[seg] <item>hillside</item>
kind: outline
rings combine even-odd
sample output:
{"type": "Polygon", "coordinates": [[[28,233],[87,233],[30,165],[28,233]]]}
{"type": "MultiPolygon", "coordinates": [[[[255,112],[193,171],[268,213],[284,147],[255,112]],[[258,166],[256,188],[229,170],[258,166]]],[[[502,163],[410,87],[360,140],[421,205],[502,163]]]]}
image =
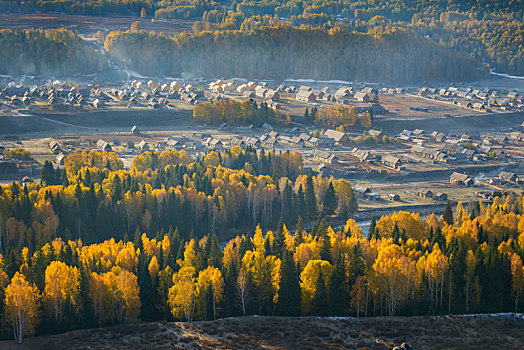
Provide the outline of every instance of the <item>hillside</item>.
{"type": "Polygon", "coordinates": [[[68,76],[79,74],[91,74],[103,71],[107,68],[107,63],[101,54],[72,31],[63,29],[43,30],[31,29],[26,31],[5,29],[0,30],[0,74],[15,75],[45,75],[68,76]]]}
{"type": "Polygon", "coordinates": [[[334,79],[355,81],[400,82],[421,82],[425,80],[452,81],[476,79],[486,74],[479,61],[401,29],[395,29],[373,34],[358,33],[336,28],[329,30],[318,28],[294,28],[290,26],[269,26],[246,31],[227,31],[201,32],[197,34],[184,33],[171,38],[165,35],[142,31],[112,32],[105,39],[105,48],[113,60],[143,75],[157,75],[178,76],[184,73],[209,78],[224,77],[241,77],[251,79],[284,79],[289,78],[334,79]]]}
{"type": "Polygon", "coordinates": [[[97,349],[252,349],[342,349],[355,348],[378,349],[391,349],[405,342],[409,344],[415,349],[441,348],[446,349],[461,347],[471,349],[485,349],[487,344],[503,349],[515,349],[524,347],[524,320],[519,317],[450,317],[446,316],[430,317],[400,317],[345,319],[311,317],[307,318],[261,317],[252,316],[223,319],[215,321],[187,323],[143,323],[69,332],[58,335],[27,338],[21,346],[15,345],[13,341],[0,341],[0,348],[8,350],[13,349],[23,350],[44,349],[64,350],[97,349]]]}

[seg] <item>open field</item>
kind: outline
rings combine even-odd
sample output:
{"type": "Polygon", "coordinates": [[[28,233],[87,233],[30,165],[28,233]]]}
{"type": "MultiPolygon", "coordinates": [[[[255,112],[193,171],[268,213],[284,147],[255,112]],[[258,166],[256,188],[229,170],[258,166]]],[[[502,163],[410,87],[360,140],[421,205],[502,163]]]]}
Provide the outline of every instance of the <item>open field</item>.
{"type": "Polygon", "coordinates": [[[443,132],[453,132],[457,133],[466,132],[476,132],[490,130],[497,130],[506,128],[517,127],[524,121],[524,112],[516,112],[514,113],[480,114],[473,115],[469,114],[461,117],[454,117],[450,118],[430,116],[424,119],[416,118],[418,119],[381,118],[375,119],[374,128],[392,133],[398,133],[405,129],[411,130],[415,128],[423,129],[428,131],[437,130],[443,132]]]}
{"type": "Polygon", "coordinates": [[[191,30],[193,21],[176,19],[162,20],[141,19],[139,16],[89,16],[54,13],[4,13],[0,15],[1,29],[27,29],[34,28],[47,29],[66,28],[85,36],[90,36],[98,31],[128,30],[133,22],[138,21],[143,29],[149,31],[162,32],[173,35],[185,31],[191,30]]]}
{"type": "Polygon", "coordinates": [[[69,332],[61,335],[27,338],[21,346],[14,345],[13,341],[0,341],[0,348],[8,350],[15,349],[25,350],[42,349],[154,349],[391,349],[406,342],[416,349],[485,349],[490,346],[500,349],[522,349],[524,345],[524,320],[519,317],[500,316],[496,317],[483,316],[471,317],[450,316],[422,317],[330,318],[239,317],[206,322],[181,323],[143,323],[69,332]]]}
{"type": "Polygon", "coordinates": [[[83,112],[75,114],[46,114],[30,116],[0,116],[0,135],[13,135],[35,137],[48,137],[55,134],[79,134],[103,132],[129,131],[133,125],[137,125],[143,130],[157,130],[180,129],[185,128],[188,124],[197,127],[193,122],[191,111],[177,110],[179,111],[167,110],[153,110],[131,111],[127,110],[91,112],[83,112]]]}
{"type": "Polygon", "coordinates": [[[402,94],[395,94],[391,95],[385,94],[379,94],[379,102],[386,108],[388,109],[389,113],[385,115],[378,116],[379,119],[389,119],[392,117],[397,117],[421,119],[431,117],[444,116],[445,114],[449,114],[452,116],[469,115],[477,115],[482,113],[469,109],[462,108],[449,102],[445,102],[432,99],[428,99],[414,95],[402,94]],[[427,108],[427,112],[412,110],[409,107],[423,108],[427,108]]]}

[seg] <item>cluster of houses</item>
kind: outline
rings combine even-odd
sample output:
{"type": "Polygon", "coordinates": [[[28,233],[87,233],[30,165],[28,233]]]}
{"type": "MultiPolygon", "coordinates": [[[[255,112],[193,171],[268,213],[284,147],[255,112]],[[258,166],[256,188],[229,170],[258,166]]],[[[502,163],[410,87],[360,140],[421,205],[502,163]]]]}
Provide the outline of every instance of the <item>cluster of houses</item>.
{"type": "Polygon", "coordinates": [[[109,98],[103,91],[90,85],[86,87],[71,87],[61,84],[55,84],[50,86],[24,86],[10,85],[0,89],[0,103],[12,108],[27,109],[33,109],[36,103],[51,106],[54,108],[58,108],[62,106],[79,107],[89,107],[94,109],[101,108],[109,98]]]}
{"type": "Polygon", "coordinates": [[[361,91],[357,91],[352,87],[343,86],[332,92],[329,87],[325,87],[319,90],[315,90],[308,86],[300,86],[297,90],[295,97],[296,100],[301,102],[312,103],[324,101],[345,105],[349,105],[368,104],[364,106],[357,106],[356,109],[358,113],[368,112],[372,112],[376,114],[384,114],[388,112],[385,108],[378,103],[378,90],[371,87],[364,87],[361,91]]]}
{"type": "Polygon", "coordinates": [[[522,109],[524,101],[522,95],[515,91],[509,91],[509,92],[493,90],[488,88],[482,89],[460,88],[451,86],[446,88],[430,88],[426,87],[420,88],[417,92],[418,95],[423,97],[441,100],[447,100],[463,108],[467,108],[487,112],[493,109],[507,110],[516,109],[522,109]]]}
{"type": "Polygon", "coordinates": [[[455,135],[447,135],[441,132],[434,131],[430,134],[425,134],[424,130],[418,129],[412,130],[405,130],[396,138],[400,141],[411,145],[410,153],[437,162],[445,163],[459,161],[467,161],[484,162],[490,158],[503,159],[508,156],[502,148],[494,148],[493,145],[503,145],[508,143],[512,140],[519,141],[524,139],[524,134],[519,131],[512,132],[509,137],[505,135],[497,135],[471,136],[467,134],[455,135]],[[432,147],[428,147],[428,143],[432,143],[432,147]],[[434,146],[438,143],[438,147],[434,146]]]}

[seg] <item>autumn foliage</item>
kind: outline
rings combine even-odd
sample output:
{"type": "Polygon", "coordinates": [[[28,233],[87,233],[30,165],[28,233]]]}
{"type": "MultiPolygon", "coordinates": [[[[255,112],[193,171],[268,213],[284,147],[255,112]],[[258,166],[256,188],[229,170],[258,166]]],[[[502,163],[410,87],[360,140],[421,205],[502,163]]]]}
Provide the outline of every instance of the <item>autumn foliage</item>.
{"type": "MultiPolygon", "coordinates": [[[[233,148],[220,157],[211,154],[195,162],[178,153],[169,156],[176,164],[166,164],[164,173],[157,167],[161,154],[151,155],[153,162],[144,169],[130,171],[90,168],[93,173],[87,188],[87,169],[83,166],[69,186],[35,184],[24,188],[16,184],[0,187],[0,233],[2,253],[0,257],[0,292],[3,318],[19,342],[27,334],[65,331],[71,329],[150,320],[206,320],[245,314],[274,315],[364,315],[368,316],[517,311],[522,309],[524,236],[523,198],[513,195],[494,199],[492,203],[476,202],[469,205],[459,203],[448,221],[433,214],[422,220],[418,214],[400,212],[381,217],[367,235],[352,218],[337,228],[328,223],[335,215],[314,221],[311,229],[304,229],[302,217],[291,223],[287,205],[273,204],[281,220],[271,227],[267,212],[249,219],[268,223],[245,229],[246,233],[226,238],[219,234],[195,234],[182,225],[179,216],[165,230],[158,222],[188,206],[187,219],[193,225],[214,205],[225,208],[211,214],[236,221],[245,206],[268,206],[268,200],[257,201],[265,192],[274,191],[273,201],[296,200],[303,208],[298,214],[309,215],[308,210],[318,210],[326,195],[323,189],[331,186],[340,194],[351,191],[350,185],[333,179],[296,174],[294,183],[286,177],[275,182],[271,177],[223,167],[224,161],[234,165],[239,157],[251,158],[250,153],[233,148]],[[103,210],[109,209],[113,222],[122,214],[125,233],[122,239],[108,225],[97,228],[97,235],[87,236],[87,224],[74,215],[71,227],[61,212],[68,207],[96,208],[95,222],[104,218],[103,210]],[[171,193],[181,197],[181,202],[172,208],[158,203],[167,203],[171,193]],[[181,181],[174,187],[165,188],[170,181],[181,181]],[[206,205],[196,205],[199,196],[206,205]],[[123,190],[137,185],[138,191],[123,190]],[[160,176],[158,189],[153,187],[160,176]]],[[[335,210],[341,218],[350,215],[351,211],[344,199],[335,210]]]]}

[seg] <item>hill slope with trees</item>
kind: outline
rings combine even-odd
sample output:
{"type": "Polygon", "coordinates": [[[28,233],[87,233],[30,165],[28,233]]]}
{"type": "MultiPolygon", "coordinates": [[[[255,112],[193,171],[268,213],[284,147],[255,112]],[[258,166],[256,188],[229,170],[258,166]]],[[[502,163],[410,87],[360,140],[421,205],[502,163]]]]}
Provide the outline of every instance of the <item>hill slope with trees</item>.
{"type": "Polygon", "coordinates": [[[286,26],[256,28],[250,31],[221,31],[192,33],[183,33],[172,38],[163,35],[141,31],[111,32],[105,40],[105,49],[115,61],[145,75],[160,74],[171,76],[185,73],[212,78],[221,76],[260,79],[283,79],[290,78],[335,79],[358,81],[412,82],[428,80],[463,80],[479,78],[484,74],[480,63],[469,57],[403,30],[399,29],[373,34],[358,33],[336,28],[329,30],[317,28],[295,28],[286,26]]]}
{"type": "Polygon", "coordinates": [[[26,334],[63,332],[67,330],[141,321],[180,320],[191,321],[243,315],[318,316],[379,316],[453,314],[480,312],[505,312],[522,310],[524,286],[524,231],[523,198],[515,195],[494,199],[492,203],[475,202],[466,207],[459,202],[454,213],[449,203],[441,218],[433,214],[424,219],[415,213],[397,212],[372,221],[367,236],[350,216],[356,209],[351,184],[347,181],[302,175],[300,154],[269,152],[261,155],[235,147],[221,155],[213,152],[193,161],[184,151],[146,152],[134,159],[130,173],[122,169],[122,162],[112,153],[76,153],[68,156],[64,172],[47,163],[42,174],[43,184],[0,186],[0,312],[5,323],[1,335],[21,341],[26,334]],[[328,222],[336,216],[347,221],[335,229],[328,222]],[[237,228],[242,234],[224,236],[225,228],[237,228]],[[313,222],[311,230],[304,229],[305,222],[313,222]]]}
{"type": "Polygon", "coordinates": [[[70,30],[63,29],[49,30],[14,30],[2,29],[0,33],[0,74],[13,75],[46,75],[69,76],[77,74],[91,74],[100,72],[107,68],[107,60],[95,49],[70,30]]]}

